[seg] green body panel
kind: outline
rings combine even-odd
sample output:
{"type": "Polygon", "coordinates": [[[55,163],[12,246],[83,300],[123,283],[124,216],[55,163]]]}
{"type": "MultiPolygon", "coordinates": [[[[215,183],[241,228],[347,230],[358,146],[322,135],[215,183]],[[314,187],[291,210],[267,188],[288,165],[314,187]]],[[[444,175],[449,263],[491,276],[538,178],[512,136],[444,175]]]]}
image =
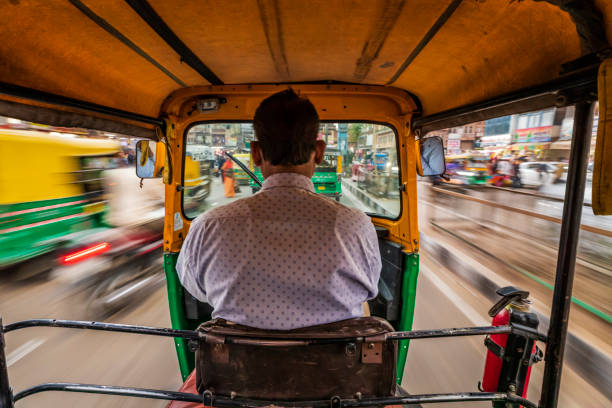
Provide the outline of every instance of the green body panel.
{"type": "MultiPolygon", "coordinates": [[[[257,167],[253,172],[254,174],[261,183],[263,184],[264,180],[262,173],[259,167],[257,167]]],[[[253,188],[258,190],[260,188],[254,181],[254,180],[249,177],[249,185],[253,188]]]]}
{"type": "MultiPolygon", "coordinates": [[[[312,179],[316,193],[318,193],[335,197],[341,195],[341,183],[336,172],[317,172],[316,169],[312,179]]],[[[253,172],[259,180],[263,183],[264,179],[260,169],[256,168],[253,172]]],[[[251,178],[249,185],[258,191],[259,188],[251,178]]]]}
{"type": "MultiPolygon", "coordinates": [[[[164,268],[166,279],[170,315],[172,327],[176,329],[184,330],[195,329],[195,324],[186,319],[183,303],[183,291],[176,269],[176,264],[179,253],[164,253],[164,268]]],[[[179,338],[174,339],[181,375],[184,382],[195,367],[194,353],[189,350],[187,339],[179,338]]]]}
{"type": "Polygon", "coordinates": [[[486,185],[488,182],[489,177],[485,176],[472,176],[468,177],[468,184],[473,185],[486,185]]]}
{"type": "Polygon", "coordinates": [[[254,183],[250,177],[247,173],[240,169],[234,169],[234,178],[235,182],[239,185],[249,185],[253,183],[254,183]]]}
{"type": "Polygon", "coordinates": [[[315,172],[312,178],[313,184],[314,184],[315,192],[326,195],[334,196],[341,196],[341,183],[336,172],[325,172],[315,171],[315,172]]]}
{"type": "Polygon", "coordinates": [[[103,201],[91,203],[83,196],[71,197],[5,205],[0,205],[0,268],[19,263],[54,250],[66,242],[68,235],[76,232],[99,227],[104,225],[104,214],[107,207],[103,201]]]}
{"type": "MultiPolygon", "coordinates": [[[[401,312],[399,325],[396,329],[400,331],[408,331],[412,330],[413,320],[414,315],[417,285],[417,281],[419,269],[419,256],[416,252],[409,254],[404,254],[405,256],[402,284],[402,295],[401,312]]],[[[401,385],[410,341],[408,340],[401,340],[399,343],[399,348],[397,364],[397,383],[401,385]]]]}

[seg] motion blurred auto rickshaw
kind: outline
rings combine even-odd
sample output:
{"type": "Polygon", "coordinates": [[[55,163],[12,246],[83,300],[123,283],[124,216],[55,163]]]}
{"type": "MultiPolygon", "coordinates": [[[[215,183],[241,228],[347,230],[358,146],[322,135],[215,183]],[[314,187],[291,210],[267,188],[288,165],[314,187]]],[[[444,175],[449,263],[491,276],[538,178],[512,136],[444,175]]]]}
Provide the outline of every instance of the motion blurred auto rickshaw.
{"type": "Polygon", "coordinates": [[[449,181],[451,184],[470,185],[485,185],[489,179],[489,175],[487,167],[487,157],[480,154],[466,153],[465,154],[446,156],[447,173],[450,178],[449,181]]]}
{"type": "Polygon", "coordinates": [[[61,137],[42,132],[0,129],[0,270],[10,268],[15,271],[18,278],[30,277],[49,270],[53,267],[57,250],[69,244],[79,236],[79,232],[91,233],[97,230],[109,228],[105,218],[108,207],[101,173],[120,150],[119,142],[108,140],[61,137]]]}

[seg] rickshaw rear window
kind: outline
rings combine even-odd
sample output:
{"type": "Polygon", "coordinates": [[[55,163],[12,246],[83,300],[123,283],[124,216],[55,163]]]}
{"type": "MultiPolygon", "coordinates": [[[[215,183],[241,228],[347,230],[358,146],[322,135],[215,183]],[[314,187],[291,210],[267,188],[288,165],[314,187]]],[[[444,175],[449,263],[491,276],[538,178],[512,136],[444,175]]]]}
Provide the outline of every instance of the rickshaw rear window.
{"type": "MultiPolygon", "coordinates": [[[[389,126],[370,123],[353,123],[321,122],[318,138],[325,141],[327,146],[323,161],[316,168],[312,180],[316,192],[350,207],[357,208],[373,216],[395,219],[399,216],[401,207],[399,189],[400,181],[396,132],[389,126]]],[[[250,158],[250,144],[255,138],[252,122],[211,123],[197,123],[186,130],[186,143],[183,182],[183,210],[186,217],[192,219],[208,210],[257,193],[260,189],[256,182],[235,162],[229,158],[228,153],[250,170],[263,183],[264,179],[260,169],[252,164],[250,158]]]]}

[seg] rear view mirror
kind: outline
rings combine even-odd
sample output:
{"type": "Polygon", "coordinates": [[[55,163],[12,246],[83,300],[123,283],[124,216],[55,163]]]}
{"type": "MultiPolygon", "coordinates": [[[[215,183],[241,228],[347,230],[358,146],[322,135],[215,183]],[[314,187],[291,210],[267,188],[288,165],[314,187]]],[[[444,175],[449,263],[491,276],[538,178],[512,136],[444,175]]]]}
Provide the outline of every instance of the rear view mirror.
{"type": "Polygon", "coordinates": [[[419,144],[420,146],[420,162],[421,166],[417,169],[420,176],[435,176],[444,174],[446,169],[445,164],[443,140],[439,137],[429,137],[421,140],[419,144]]]}
{"type": "Polygon", "coordinates": [[[156,142],[145,140],[141,140],[137,142],[136,149],[136,173],[139,178],[161,178],[163,173],[165,162],[165,145],[161,142],[156,142]]]}

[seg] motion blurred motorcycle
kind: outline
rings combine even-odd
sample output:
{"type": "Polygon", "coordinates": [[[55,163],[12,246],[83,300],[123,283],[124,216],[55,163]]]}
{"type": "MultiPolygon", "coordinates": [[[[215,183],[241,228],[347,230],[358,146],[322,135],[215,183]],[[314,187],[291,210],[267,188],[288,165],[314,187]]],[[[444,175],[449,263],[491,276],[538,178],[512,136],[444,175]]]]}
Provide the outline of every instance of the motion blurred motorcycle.
{"type": "Polygon", "coordinates": [[[164,210],[156,196],[162,194],[160,184],[158,192],[154,187],[143,205],[129,206],[126,201],[139,200],[143,194],[134,192],[135,180],[132,169],[117,169],[104,173],[109,193],[109,227],[75,233],[70,236],[70,242],[66,244],[57,253],[56,264],[51,273],[53,278],[64,282],[69,293],[81,292],[86,297],[86,313],[88,319],[103,319],[143,299],[163,283],[162,239],[164,216],[164,210]],[[129,214],[122,209],[130,208],[129,214]],[[136,207],[139,211],[132,211],[136,207]]]}

